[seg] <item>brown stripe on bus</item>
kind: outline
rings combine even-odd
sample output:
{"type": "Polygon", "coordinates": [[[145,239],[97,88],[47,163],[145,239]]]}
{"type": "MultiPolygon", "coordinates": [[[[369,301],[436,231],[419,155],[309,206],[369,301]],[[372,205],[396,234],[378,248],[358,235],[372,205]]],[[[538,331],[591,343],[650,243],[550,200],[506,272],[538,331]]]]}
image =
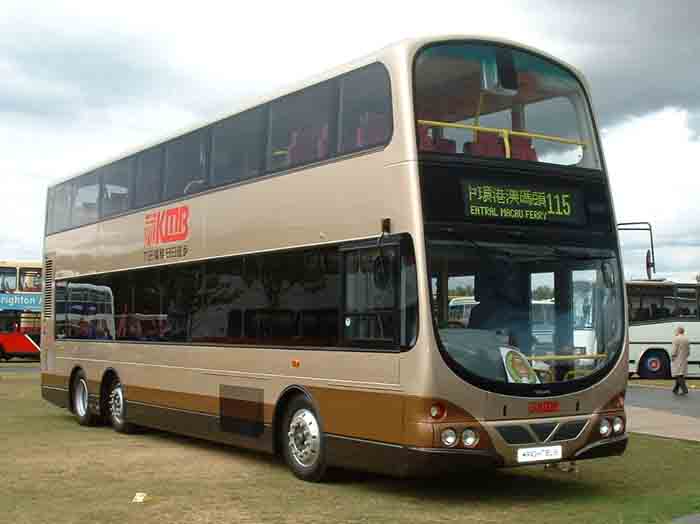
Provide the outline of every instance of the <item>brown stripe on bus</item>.
{"type": "MultiPolygon", "coordinates": [[[[332,434],[394,444],[422,447],[441,447],[439,434],[442,429],[450,427],[460,431],[469,426],[480,431],[479,449],[490,448],[491,443],[487,433],[472,415],[448,401],[386,392],[349,390],[337,388],[309,386],[307,390],[320,411],[324,432],[332,434]],[[440,402],[445,408],[445,415],[439,421],[430,418],[430,406],[440,402]]],[[[126,386],[126,396],[128,401],[218,416],[222,417],[222,425],[235,432],[256,433],[260,428],[254,424],[272,424],[274,405],[264,403],[262,390],[232,386],[221,385],[219,397],[135,386],[126,386]],[[252,423],[253,427],[244,427],[246,423],[252,423]]]]}

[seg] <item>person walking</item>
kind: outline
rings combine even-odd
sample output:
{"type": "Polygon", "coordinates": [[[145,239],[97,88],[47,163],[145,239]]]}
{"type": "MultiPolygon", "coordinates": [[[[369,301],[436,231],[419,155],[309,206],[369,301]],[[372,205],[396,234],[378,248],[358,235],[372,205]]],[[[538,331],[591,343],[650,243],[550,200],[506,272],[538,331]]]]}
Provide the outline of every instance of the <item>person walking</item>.
{"type": "Polygon", "coordinates": [[[687,373],[688,361],[690,346],[689,340],[685,333],[684,327],[678,326],[675,331],[675,335],[672,342],[672,355],[671,372],[676,381],[673,390],[674,395],[688,395],[688,389],[684,379],[687,373]]]}

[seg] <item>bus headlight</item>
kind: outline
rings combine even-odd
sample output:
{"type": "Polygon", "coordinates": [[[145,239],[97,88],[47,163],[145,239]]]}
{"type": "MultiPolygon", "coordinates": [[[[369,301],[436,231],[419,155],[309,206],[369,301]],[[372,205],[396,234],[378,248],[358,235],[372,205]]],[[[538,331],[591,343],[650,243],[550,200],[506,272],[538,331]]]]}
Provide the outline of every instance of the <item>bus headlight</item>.
{"type": "Polygon", "coordinates": [[[453,428],[447,428],[441,432],[441,440],[444,446],[450,447],[454,446],[457,442],[457,434],[453,428]]]}
{"type": "Polygon", "coordinates": [[[614,417],[613,420],[612,425],[612,429],[615,434],[621,434],[624,430],[624,422],[622,418],[620,417],[614,417]]]}
{"type": "Polygon", "coordinates": [[[603,437],[607,437],[610,435],[612,431],[612,427],[610,421],[607,419],[603,418],[600,422],[599,429],[600,435],[603,437]]]}
{"type": "Polygon", "coordinates": [[[468,428],[462,432],[462,442],[465,447],[469,448],[473,448],[478,444],[479,440],[479,436],[477,432],[472,429],[468,428]]]}

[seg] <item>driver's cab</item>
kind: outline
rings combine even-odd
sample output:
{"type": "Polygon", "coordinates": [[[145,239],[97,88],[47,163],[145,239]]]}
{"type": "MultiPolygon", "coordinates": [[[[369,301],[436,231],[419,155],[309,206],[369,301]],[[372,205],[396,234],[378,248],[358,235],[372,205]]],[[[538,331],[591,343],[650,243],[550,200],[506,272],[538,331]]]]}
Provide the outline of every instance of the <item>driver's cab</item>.
{"type": "MultiPolygon", "coordinates": [[[[523,253],[519,256],[479,256],[478,250],[469,256],[465,250],[440,249],[434,251],[430,260],[431,282],[435,319],[443,343],[451,350],[463,345],[491,346],[496,353],[504,353],[504,347],[519,354],[541,382],[562,381],[585,373],[595,364],[596,346],[596,335],[591,326],[600,309],[594,290],[597,276],[596,270],[567,267],[558,262],[547,263],[537,259],[537,255],[523,253]],[[573,360],[574,355],[581,355],[580,359],[573,360]]],[[[482,368],[484,362],[483,355],[470,365],[482,368]]],[[[492,374],[486,369],[480,369],[479,374],[492,374]]],[[[466,351],[463,356],[468,359],[470,352],[466,351]]]]}

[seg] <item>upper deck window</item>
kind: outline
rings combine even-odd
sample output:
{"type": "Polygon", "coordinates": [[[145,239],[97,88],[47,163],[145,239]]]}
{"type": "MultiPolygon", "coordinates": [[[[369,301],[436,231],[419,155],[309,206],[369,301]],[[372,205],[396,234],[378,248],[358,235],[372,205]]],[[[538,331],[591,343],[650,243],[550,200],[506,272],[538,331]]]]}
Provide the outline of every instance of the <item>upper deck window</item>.
{"type": "Polygon", "coordinates": [[[252,178],[262,173],[262,148],[265,110],[260,107],[223,120],[212,127],[212,185],[216,186],[252,178]]]}
{"type": "Polygon", "coordinates": [[[134,179],[134,190],[133,207],[138,208],[143,207],[157,203],[161,198],[161,186],[163,166],[163,151],[162,147],[154,147],[139,154],[136,160],[136,171],[134,179]]]}
{"type": "Polygon", "coordinates": [[[165,178],[165,199],[172,199],[199,192],[206,188],[206,174],[205,170],[206,158],[206,133],[198,131],[174,140],[166,145],[165,178]]]}
{"type": "Polygon", "coordinates": [[[10,267],[0,267],[0,292],[9,292],[17,290],[17,272],[16,268],[10,267]]]}
{"type": "Polygon", "coordinates": [[[335,81],[325,82],[272,102],[270,106],[270,139],[267,158],[268,171],[281,170],[326,159],[331,149],[329,141],[334,127],[331,118],[335,119],[333,108],[333,99],[335,95],[335,81]]]}
{"type": "Polygon", "coordinates": [[[41,275],[42,270],[39,268],[20,268],[19,272],[20,288],[21,291],[30,292],[40,292],[42,288],[41,275]]]}
{"type": "Polygon", "coordinates": [[[101,217],[108,217],[129,210],[129,195],[130,181],[132,169],[132,159],[125,159],[114,163],[101,169],[102,179],[101,204],[101,217]]]}
{"type": "Polygon", "coordinates": [[[48,222],[47,231],[52,233],[66,229],[70,227],[71,188],[71,182],[65,182],[50,190],[48,196],[49,203],[47,217],[48,222]]]}
{"type": "Polygon", "coordinates": [[[419,151],[447,154],[510,159],[598,169],[600,164],[595,145],[592,123],[583,87],[572,73],[550,61],[532,54],[501,46],[485,44],[445,43],[429,47],[419,53],[415,65],[415,107],[419,151]]]}
{"type": "Polygon", "coordinates": [[[99,182],[97,173],[91,173],[80,177],[74,181],[72,187],[73,193],[71,219],[71,225],[74,227],[92,223],[96,221],[98,217],[98,208],[99,182]]]}
{"type": "Polygon", "coordinates": [[[392,109],[391,104],[390,81],[385,67],[381,64],[375,63],[344,76],[341,83],[341,109],[342,121],[341,126],[340,149],[341,153],[346,153],[383,144],[389,140],[392,128],[392,109]]]}
{"type": "Polygon", "coordinates": [[[393,130],[391,84],[387,67],[376,62],[313,85],[134,154],[92,172],[49,189],[47,197],[46,231],[49,235],[133,211],[187,197],[206,190],[255,179],[271,174],[365,151],[373,151],[389,143],[393,130]]]}

